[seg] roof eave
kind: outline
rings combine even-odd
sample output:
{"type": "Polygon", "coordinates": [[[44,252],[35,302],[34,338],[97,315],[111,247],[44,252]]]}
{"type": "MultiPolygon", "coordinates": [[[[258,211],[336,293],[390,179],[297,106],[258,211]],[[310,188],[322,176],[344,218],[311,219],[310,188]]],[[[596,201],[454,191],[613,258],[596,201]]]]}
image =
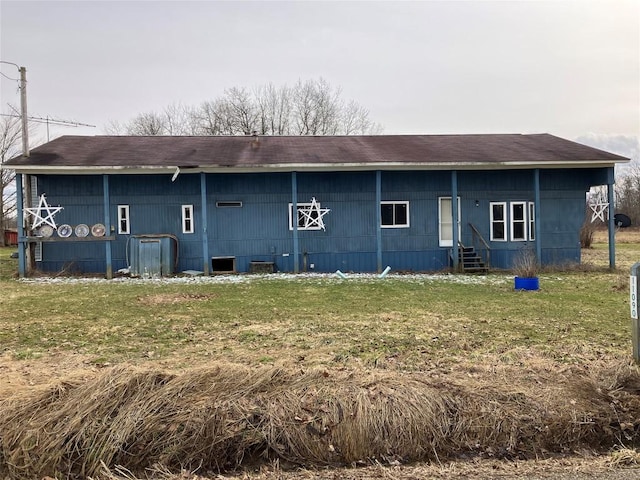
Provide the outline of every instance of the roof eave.
{"type": "Polygon", "coordinates": [[[332,163],[276,164],[252,166],[210,165],[187,167],[174,165],[158,166],[74,166],[4,165],[2,169],[11,169],[20,174],[78,174],[82,175],[101,174],[173,174],[179,167],[181,173],[230,173],[313,171],[357,171],[390,170],[490,170],[543,168],[544,169],[581,168],[602,168],[613,167],[617,163],[629,163],[627,159],[619,161],[592,161],[570,162],[565,161],[527,162],[518,161],[510,162],[438,162],[432,163],[410,162],[342,163],[332,163]]]}

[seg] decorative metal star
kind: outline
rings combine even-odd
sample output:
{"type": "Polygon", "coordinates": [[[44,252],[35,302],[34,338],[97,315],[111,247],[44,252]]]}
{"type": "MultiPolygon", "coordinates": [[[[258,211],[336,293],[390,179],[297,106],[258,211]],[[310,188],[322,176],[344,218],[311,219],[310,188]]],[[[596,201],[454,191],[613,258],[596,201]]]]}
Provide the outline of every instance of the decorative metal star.
{"type": "Polygon", "coordinates": [[[298,210],[304,221],[303,227],[306,229],[315,226],[325,231],[325,225],[323,219],[324,215],[330,212],[330,209],[326,208],[320,208],[320,205],[313,196],[311,203],[308,207],[300,207],[298,210]]]}
{"type": "Polygon", "coordinates": [[[33,221],[32,228],[36,228],[42,225],[48,225],[55,229],[57,228],[55,221],[53,217],[57,213],[64,208],[59,206],[55,207],[48,205],[45,194],[41,194],[38,207],[34,208],[25,208],[25,214],[29,214],[33,216],[33,221]]]}
{"type": "Polygon", "coordinates": [[[598,203],[590,205],[592,212],[591,223],[595,222],[599,218],[602,222],[606,221],[604,213],[608,211],[609,203],[598,203]]]}

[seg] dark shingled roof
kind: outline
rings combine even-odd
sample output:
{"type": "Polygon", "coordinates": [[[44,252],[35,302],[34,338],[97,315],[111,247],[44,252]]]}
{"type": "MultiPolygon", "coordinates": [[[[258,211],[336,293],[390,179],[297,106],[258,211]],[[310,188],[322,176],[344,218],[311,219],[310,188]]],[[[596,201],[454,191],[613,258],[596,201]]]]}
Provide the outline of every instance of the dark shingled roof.
{"type": "Polygon", "coordinates": [[[626,158],[547,134],[480,134],[476,135],[391,135],[369,136],[203,136],[199,137],[179,136],[64,136],[33,149],[30,157],[16,157],[5,163],[9,167],[17,169],[54,169],[147,168],[187,167],[206,169],[301,169],[318,167],[339,169],[368,167],[375,168],[411,166],[415,168],[455,168],[459,166],[486,168],[506,168],[510,165],[546,167],[557,166],[581,167],[611,165],[617,162],[626,162],[626,158]]]}

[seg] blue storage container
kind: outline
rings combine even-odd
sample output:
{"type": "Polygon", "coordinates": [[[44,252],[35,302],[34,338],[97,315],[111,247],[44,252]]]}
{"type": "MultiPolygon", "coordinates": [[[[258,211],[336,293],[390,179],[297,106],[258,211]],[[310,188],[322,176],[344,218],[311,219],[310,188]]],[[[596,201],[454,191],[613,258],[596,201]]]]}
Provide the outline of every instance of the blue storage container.
{"type": "Polygon", "coordinates": [[[516,276],[514,279],[514,290],[539,290],[539,277],[533,277],[529,278],[516,276]]]}

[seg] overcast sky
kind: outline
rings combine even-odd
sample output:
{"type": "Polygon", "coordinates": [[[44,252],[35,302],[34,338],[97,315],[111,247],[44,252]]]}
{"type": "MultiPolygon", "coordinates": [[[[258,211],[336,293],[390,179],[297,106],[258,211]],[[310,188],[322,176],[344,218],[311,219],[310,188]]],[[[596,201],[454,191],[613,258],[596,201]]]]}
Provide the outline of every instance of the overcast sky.
{"type": "MultiPolygon", "coordinates": [[[[353,99],[370,110],[371,119],[383,125],[385,134],[475,133],[550,133],[567,138],[638,139],[640,132],[640,0],[579,1],[551,1],[295,2],[45,1],[37,2],[0,0],[0,59],[27,67],[29,114],[93,124],[98,128],[52,128],[52,137],[64,134],[102,134],[109,120],[126,121],[138,113],[159,110],[177,101],[192,106],[221,95],[225,88],[258,86],[270,82],[278,86],[321,77],[342,90],[343,99],[353,99]]],[[[0,89],[3,112],[7,103],[20,104],[16,81],[2,77],[0,89]]],[[[15,66],[2,64],[0,71],[13,79],[19,76],[15,66]]]]}

